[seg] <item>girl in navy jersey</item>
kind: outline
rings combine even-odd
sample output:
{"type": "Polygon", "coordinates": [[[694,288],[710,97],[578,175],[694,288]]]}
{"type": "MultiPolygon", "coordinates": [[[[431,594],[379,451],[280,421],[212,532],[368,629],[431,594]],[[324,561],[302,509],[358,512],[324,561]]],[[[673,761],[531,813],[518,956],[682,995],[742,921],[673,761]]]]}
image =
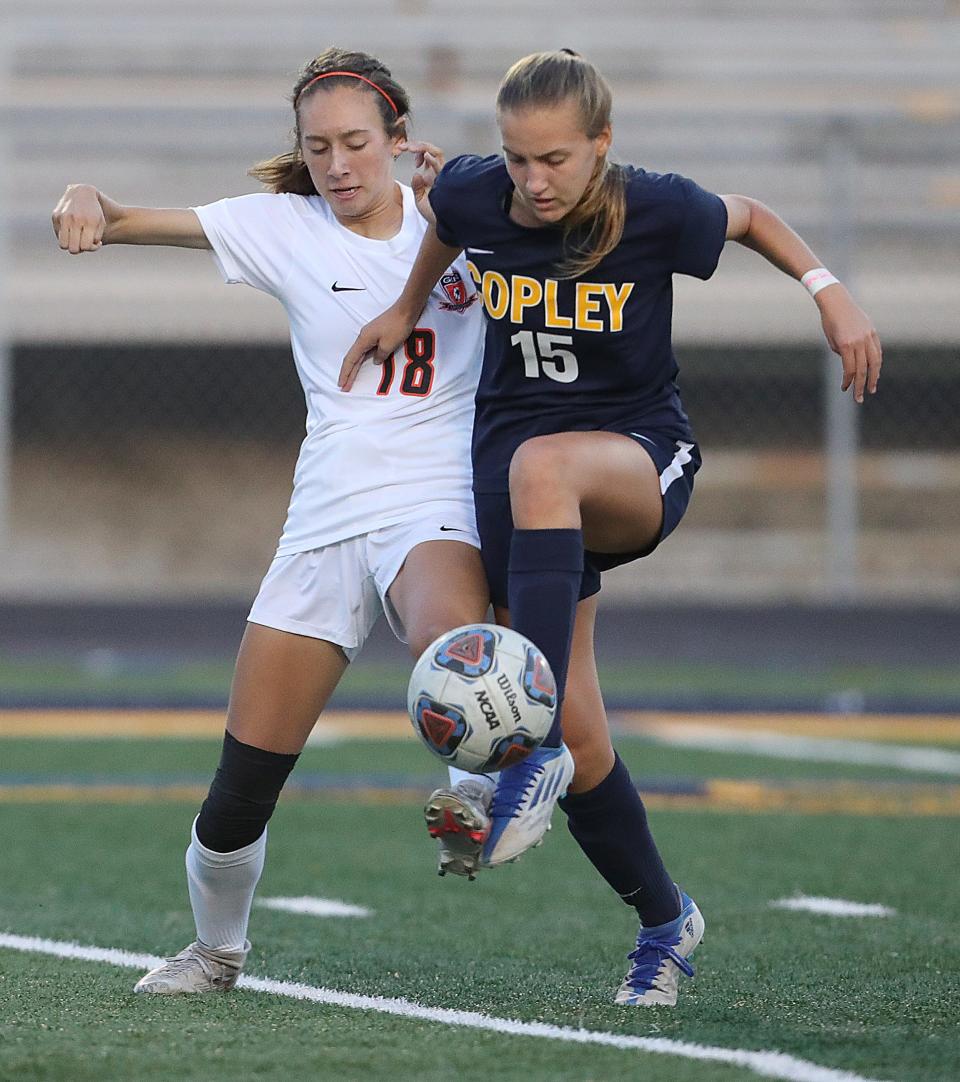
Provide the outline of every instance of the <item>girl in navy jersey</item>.
{"type": "Polygon", "coordinates": [[[440,163],[436,147],[406,142],[407,95],[383,64],[368,55],[330,48],[305,66],[293,89],[296,146],[251,170],[269,190],[190,209],[124,207],[88,184],[69,187],[52,215],[61,248],[75,254],[118,243],[209,249],[225,281],[249,284],[281,301],[289,318],[294,358],[306,397],[307,419],[287,520],[274,558],[252,608],[236,664],[221,762],[193,829],[185,863],[198,940],[138,981],[136,991],[163,994],[224,991],[235,984],[250,947],[246,937],[253,896],[263,867],[269,821],[283,786],[321,711],[382,610],[417,655],[441,632],[485,618],[489,600],[479,553],[470,481],[469,443],[481,346],[481,320],[465,263],[455,259],[406,347],[350,400],[336,388],[340,359],[361,326],[400,294],[427,224],[415,205],[440,163]],[[412,188],[395,182],[394,160],[411,150],[426,170],[412,188]]]}
{"type": "Polygon", "coordinates": [[[444,168],[430,195],[436,228],[428,231],[406,287],[395,305],[364,330],[344,361],[340,384],[348,390],[365,356],[381,362],[404,340],[443,268],[462,249],[483,300],[488,324],[473,440],[474,486],[483,557],[498,617],[540,645],[554,670],[564,706],[553,731],[537,754],[501,773],[489,812],[492,826],[481,857],[488,867],[514,858],[542,838],[558,795],[573,835],[602,876],[640,916],[641,930],[616,1002],[639,1005],[674,1004],[680,972],[693,975],[687,959],[703,935],[703,919],[695,903],[674,885],[657,852],[637,790],[611,744],[593,657],[593,628],[601,571],[648,554],[676,527],[689,501],[700,454],[678,395],[671,340],[672,274],[710,278],[727,239],[750,246],[814,293],[827,340],[842,359],[843,385],[859,401],[876,390],[881,362],[880,343],[870,321],[797,235],[767,207],[747,196],[710,194],[688,179],[610,163],[611,94],[595,67],[567,50],[527,56],[506,73],[496,103],[504,156],[455,158],[444,168]]]}

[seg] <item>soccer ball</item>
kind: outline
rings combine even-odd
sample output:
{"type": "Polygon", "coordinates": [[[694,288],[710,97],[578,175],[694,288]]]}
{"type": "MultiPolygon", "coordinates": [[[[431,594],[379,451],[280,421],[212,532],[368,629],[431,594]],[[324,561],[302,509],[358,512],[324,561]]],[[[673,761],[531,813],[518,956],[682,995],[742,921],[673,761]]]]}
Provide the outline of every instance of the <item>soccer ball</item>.
{"type": "Polygon", "coordinates": [[[412,671],[408,692],[408,711],[415,730],[428,748],[448,764],[475,773],[493,772],[521,761],[542,742],[550,730],[556,711],[556,684],[546,658],[532,642],[510,629],[488,624],[462,626],[439,637],[424,652],[412,671]]]}

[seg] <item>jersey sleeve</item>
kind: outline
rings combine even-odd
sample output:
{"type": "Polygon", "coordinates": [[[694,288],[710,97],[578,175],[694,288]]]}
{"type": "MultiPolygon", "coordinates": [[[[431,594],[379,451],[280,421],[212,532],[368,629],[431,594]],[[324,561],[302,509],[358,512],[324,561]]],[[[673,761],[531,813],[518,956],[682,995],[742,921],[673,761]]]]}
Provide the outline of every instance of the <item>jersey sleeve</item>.
{"type": "Polygon", "coordinates": [[[465,228],[470,218],[469,209],[471,205],[470,188],[480,159],[474,155],[460,155],[447,162],[429,192],[429,198],[436,220],[436,230],[439,241],[448,246],[462,248],[466,246],[465,228]]]}
{"type": "Polygon", "coordinates": [[[194,209],[212,249],[216,265],[227,284],[243,283],[274,296],[279,295],[292,264],[295,218],[287,196],[263,193],[223,199],[194,209]]]}
{"type": "Polygon", "coordinates": [[[706,280],[715,272],[725,241],[727,222],[727,209],[720,197],[702,188],[693,181],[683,177],[673,176],[670,180],[679,187],[681,197],[680,218],[673,263],[673,273],[686,274],[706,280]]]}

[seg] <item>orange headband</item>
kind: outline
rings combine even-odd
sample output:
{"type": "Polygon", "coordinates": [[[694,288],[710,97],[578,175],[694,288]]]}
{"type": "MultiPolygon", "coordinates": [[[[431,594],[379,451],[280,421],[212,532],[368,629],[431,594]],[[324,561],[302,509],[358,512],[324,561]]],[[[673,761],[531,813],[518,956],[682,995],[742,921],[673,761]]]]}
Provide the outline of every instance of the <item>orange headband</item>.
{"type": "Polygon", "coordinates": [[[373,81],[357,73],[345,71],[335,71],[323,73],[317,76],[312,79],[303,86],[297,96],[297,104],[304,92],[315,83],[323,79],[336,76],[344,76],[359,79],[381,94],[390,105],[395,114],[399,117],[399,111],[397,106],[389,94],[373,81]]]}

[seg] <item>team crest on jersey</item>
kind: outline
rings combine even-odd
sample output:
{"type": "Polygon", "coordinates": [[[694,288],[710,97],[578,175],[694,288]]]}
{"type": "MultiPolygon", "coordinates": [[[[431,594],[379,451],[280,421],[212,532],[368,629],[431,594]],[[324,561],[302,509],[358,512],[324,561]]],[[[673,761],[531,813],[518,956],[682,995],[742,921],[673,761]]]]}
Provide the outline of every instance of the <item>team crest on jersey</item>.
{"type": "Polygon", "coordinates": [[[478,295],[476,292],[468,295],[467,288],[462,277],[456,269],[451,267],[441,278],[439,283],[447,299],[440,302],[439,307],[443,310],[450,310],[460,312],[467,310],[477,299],[478,295]]]}

